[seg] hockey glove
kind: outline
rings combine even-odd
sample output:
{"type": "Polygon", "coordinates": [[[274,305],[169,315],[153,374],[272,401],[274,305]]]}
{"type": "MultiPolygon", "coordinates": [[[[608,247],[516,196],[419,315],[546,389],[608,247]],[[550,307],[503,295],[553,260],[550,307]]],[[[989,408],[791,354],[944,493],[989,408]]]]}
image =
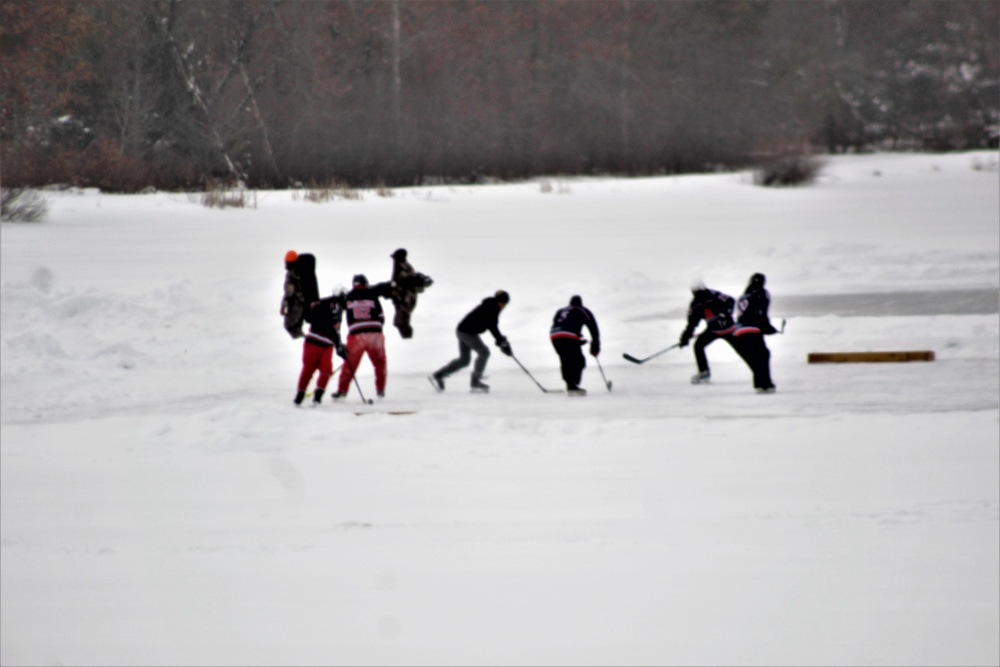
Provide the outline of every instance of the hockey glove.
{"type": "Polygon", "coordinates": [[[678,347],[682,348],[686,347],[689,343],[690,337],[685,335],[682,335],[679,340],[678,347]]]}
{"type": "Polygon", "coordinates": [[[600,352],[600,345],[599,341],[595,340],[591,342],[590,348],[590,352],[591,356],[597,357],[600,352]]]}
{"type": "Polygon", "coordinates": [[[506,339],[502,339],[497,342],[498,347],[504,354],[508,356],[512,356],[512,351],[511,347],[509,343],[506,339]]]}
{"type": "Polygon", "coordinates": [[[343,343],[339,343],[336,347],[336,352],[337,356],[341,358],[346,360],[348,357],[348,352],[346,347],[343,343]]]}

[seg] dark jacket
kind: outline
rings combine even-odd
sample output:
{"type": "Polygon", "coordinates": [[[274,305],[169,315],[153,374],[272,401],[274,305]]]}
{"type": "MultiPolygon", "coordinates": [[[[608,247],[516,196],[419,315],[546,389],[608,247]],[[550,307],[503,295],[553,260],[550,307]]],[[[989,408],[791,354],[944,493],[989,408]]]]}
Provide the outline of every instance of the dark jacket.
{"type": "Polygon", "coordinates": [[[302,253],[293,263],[286,262],[285,295],[286,299],[297,293],[301,295],[306,307],[320,298],[317,280],[315,273],[315,256],[309,253],[302,253]]]}
{"type": "Polygon", "coordinates": [[[280,312],[284,319],[284,327],[294,339],[302,336],[302,325],[305,314],[311,304],[320,299],[315,272],[315,257],[311,254],[303,253],[293,262],[285,262],[286,270],[284,285],[284,295],[281,303],[280,312]]]}
{"type": "Polygon", "coordinates": [[[391,298],[392,285],[389,281],[368,286],[357,286],[344,296],[345,311],[347,317],[348,335],[376,332],[381,333],[385,319],[385,315],[379,298],[391,298]]]}
{"type": "Polygon", "coordinates": [[[585,325],[589,331],[592,339],[591,344],[591,354],[596,355],[600,350],[600,335],[598,325],[595,317],[589,309],[583,306],[569,305],[558,310],[555,314],[550,332],[550,340],[563,339],[576,340],[583,344],[582,331],[585,325]]]}
{"type": "Polygon", "coordinates": [[[480,334],[489,330],[494,337],[498,345],[506,340],[499,330],[498,321],[500,310],[500,305],[497,297],[487,297],[473,310],[462,319],[457,328],[459,332],[471,334],[480,334]]]}
{"type": "Polygon", "coordinates": [[[707,329],[719,335],[727,335],[735,329],[732,313],[735,302],[734,298],[719,291],[706,288],[695,293],[689,307],[687,319],[687,326],[681,336],[681,341],[685,344],[689,341],[700,321],[704,319],[706,323],[707,329]]]}
{"type": "Polygon", "coordinates": [[[339,294],[318,300],[312,303],[305,316],[305,320],[310,324],[310,329],[306,336],[307,342],[323,348],[340,346],[341,342],[339,331],[343,312],[343,295],[339,294]]]}
{"type": "Polygon", "coordinates": [[[737,322],[742,325],[760,328],[762,334],[772,334],[777,333],[777,329],[771,324],[768,314],[770,299],[769,293],[764,287],[751,285],[740,298],[736,307],[737,322]]]}
{"type": "Polygon", "coordinates": [[[405,294],[412,293],[418,294],[423,292],[425,288],[433,285],[433,280],[428,276],[422,273],[415,271],[406,259],[395,259],[393,267],[391,281],[393,288],[393,301],[404,299],[405,294]]]}

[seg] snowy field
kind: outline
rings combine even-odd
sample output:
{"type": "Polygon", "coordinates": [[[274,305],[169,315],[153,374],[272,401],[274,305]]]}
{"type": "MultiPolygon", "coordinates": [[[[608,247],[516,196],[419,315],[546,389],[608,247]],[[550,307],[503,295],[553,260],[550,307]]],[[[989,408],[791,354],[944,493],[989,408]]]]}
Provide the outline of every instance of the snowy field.
{"type": "MultiPolygon", "coordinates": [[[[255,209],[207,209],[196,195],[111,196],[93,191],[50,192],[47,223],[2,225],[0,651],[2,665],[636,664],[665,665],[997,665],[1000,661],[1000,199],[996,151],[942,155],[893,154],[831,157],[815,186],[791,189],[756,188],[749,173],[634,179],[557,179],[496,186],[422,187],[319,204],[292,192],[259,192],[255,209]],[[324,295],[359,271],[386,281],[398,246],[436,283],[420,297],[411,341],[387,327],[389,381],[386,400],[366,407],[354,387],[345,402],[314,408],[292,406],[303,343],[288,338],[279,315],[285,251],[313,252],[324,295]],[[517,357],[544,388],[563,386],[547,334],[553,313],[575,293],[597,314],[604,336],[603,366],[611,392],[591,358],[584,375],[585,399],[545,393],[513,361],[495,351],[488,364],[490,395],[471,395],[463,371],[435,394],[425,376],[456,355],[454,328],[464,314],[500,287],[513,295],[499,322],[517,357]],[[694,387],[692,349],[672,350],[641,366],[624,361],[622,352],[644,357],[677,342],[694,279],[737,296],[755,271],[767,274],[775,323],[787,318],[785,334],[768,337],[777,394],[755,394],[748,369],[722,341],[708,348],[713,384],[694,387]],[[933,350],[935,362],[807,365],[808,352],[933,350]]],[[[376,393],[367,360],[359,376],[366,397],[376,393]]]]}

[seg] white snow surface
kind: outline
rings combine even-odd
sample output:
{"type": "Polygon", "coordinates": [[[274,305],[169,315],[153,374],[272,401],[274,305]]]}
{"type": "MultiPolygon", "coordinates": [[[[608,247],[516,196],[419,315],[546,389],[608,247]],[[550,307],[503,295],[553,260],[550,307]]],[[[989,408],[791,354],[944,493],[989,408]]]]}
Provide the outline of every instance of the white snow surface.
{"type": "MultiPolygon", "coordinates": [[[[830,156],[817,184],[798,188],[760,188],[748,172],[634,179],[558,178],[513,184],[396,189],[390,198],[366,190],[361,200],[312,203],[296,192],[258,192],[256,209],[208,209],[195,194],[108,195],[93,191],[46,192],[48,222],[2,225],[0,660],[4,665],[636,664],[673,665],[995,665],[1000,663],[1000,194],[996,151],[945,154],[830,156]],[[313,252],[324,295],[360,272],[387,281],[397,247],[436,282],[419,298],[411,341],[386,326],[389,380],[386,399],[366,407],[354,387],[345,401],[314,408],[292,406],[303,343],[286,335],[279,314],[286,251],[313,252]],[[488,368],[490,395],[471,395],[464,370],[438,395],[425,377],[457,354],[454,328],[464,314],[500,287],[513,295],[499,322],[517,357],[544,388],[563,387],[547,333],[555,311],[578,293],[602,325],[602,370],[588,357],[585,399],[544,393],[514,361],[494,350],[488,368]],[[755,271],[766,273],[774,322],[787,318],[786,333],[767,337],[777,394],[755,394],[748,369],[723,341],[708,348],[713,383],[694,387],[691,347],[635,365],[621,355],[647,356],[677,342],[694,280],[737,296],[755,271]],[[934,362],[807,364],[808,352],[933,350],[934,362]]],[[[375,394],[368,360],[358,375],[366,397],[375,394]]]]}

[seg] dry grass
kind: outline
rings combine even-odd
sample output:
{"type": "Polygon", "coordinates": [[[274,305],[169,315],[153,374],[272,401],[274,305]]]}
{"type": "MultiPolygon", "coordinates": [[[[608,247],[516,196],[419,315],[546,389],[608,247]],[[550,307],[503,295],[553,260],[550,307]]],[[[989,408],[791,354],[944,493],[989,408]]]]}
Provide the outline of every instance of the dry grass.
{"type": "Polygon", "coordinates": [[[257,208],[257,196],[256,191],[250,191],[224,183],[216,181],[208,182],[201,200],[202,205],[211,208],[257,208]]]}
{"type": "Polygon", "coordinates": [[[294,198],[299,198],[316,203],[321,203],[333,201],[337,199],[350,200],[362,200],[363,198],[361,191],[338,181],[333,180],[323,184],[312,183],[300,193],[295,193],[294,198]]]}
{"type": "Polygon", "coordinates": [[[557,180],[555,184],[548,179],[543,179],[540,184],[540,191],[546,194],[550,194],[554,192],[558,194],[568,194],[571,192],[570,188],[563,183],[557,180]]]}
{"type": "Polygon", "coordinates": [[[755,171],[754,182],[759,185],[772,187],[806,185],[813,183],[823,168],[823,162],[814,156],[807,154],[789,154],[774,158],[766,162],[755,171]]]}

